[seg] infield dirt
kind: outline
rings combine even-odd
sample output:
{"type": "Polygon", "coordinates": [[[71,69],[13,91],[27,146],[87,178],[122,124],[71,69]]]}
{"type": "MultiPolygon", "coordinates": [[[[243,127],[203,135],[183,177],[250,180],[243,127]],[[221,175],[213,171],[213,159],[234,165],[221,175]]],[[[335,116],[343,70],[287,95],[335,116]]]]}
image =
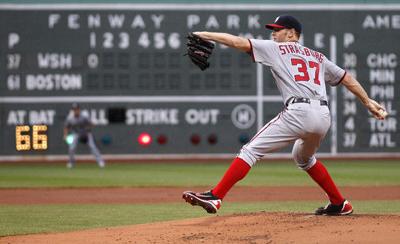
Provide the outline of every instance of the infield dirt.
{"type": "MultiPolygon", "coordinates": [[[[18,236],[11,236],[0,238],[0,243],[73,243],[80,244],[103,243],[245,243],[399,243],[400,237],[400,215],[367,215],[356,214],[349,216],[331,217],[300,213],[280,213],[261,212],[257,213],[222,216],[215,215],[201,218],[145,224],[130,226],[94,229],[64,233],[41,234],[18,236]]],[[[182,207],[192,207],[185,205],[180,197],[183,188],[90,188],[78,189],[0,189],[0,204],[85,203],[129,203],[170,202],[182,201],[182,207]],[[137,198],[132,196],[142,196],[137,198]]],[[[249,201],[313,200],[324,199],[324,195],[317,187],[235,187],[225,200],[234,202],[249,201]]],[[[400,186],[392,187],[343,187],[341,191],[352,200],[400,200],[400,186]]]]}

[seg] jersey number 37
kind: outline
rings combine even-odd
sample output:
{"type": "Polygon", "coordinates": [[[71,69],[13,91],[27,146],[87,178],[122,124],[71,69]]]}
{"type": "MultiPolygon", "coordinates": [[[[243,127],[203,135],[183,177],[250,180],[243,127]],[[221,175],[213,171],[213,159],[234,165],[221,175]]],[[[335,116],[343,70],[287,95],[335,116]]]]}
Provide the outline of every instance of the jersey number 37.
{"type": "Polygon", "coordinates": [[[290,63],[294,66],[296,66],[298,70],[298,75],[297,73],[294,77],[296,82],[305,81],[310,81],[310,77],[309,73],[312,72],[314,76],[313,80],[315,84],[320,85],[319,76],[319,63],[311,61],[308,62],[308,64],[303,60],[302,59],[292,58],[290,63]]]}

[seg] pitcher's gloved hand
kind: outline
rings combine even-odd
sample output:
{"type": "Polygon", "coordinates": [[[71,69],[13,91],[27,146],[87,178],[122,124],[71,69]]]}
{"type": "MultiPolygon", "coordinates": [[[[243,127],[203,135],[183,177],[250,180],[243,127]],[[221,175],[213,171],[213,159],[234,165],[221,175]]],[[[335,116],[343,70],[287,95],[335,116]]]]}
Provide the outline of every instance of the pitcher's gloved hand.
{"type": "Polygon", "coordinates": [[[193,63],[197,66],[203,71],[208,68],[210,64],[208,60],[210,57],[212,53],[215,46],[212,42],[203,39],[197,35],[191,32],[189,32],[187,38],[187,54],[193,63]]]}

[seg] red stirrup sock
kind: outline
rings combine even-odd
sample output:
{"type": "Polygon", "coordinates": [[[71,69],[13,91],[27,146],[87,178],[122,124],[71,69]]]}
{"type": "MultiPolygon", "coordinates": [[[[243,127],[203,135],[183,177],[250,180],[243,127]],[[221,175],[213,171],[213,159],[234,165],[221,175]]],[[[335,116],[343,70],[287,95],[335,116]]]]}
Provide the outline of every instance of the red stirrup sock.
{"type": "Polygon", "coordinates": [[[328,172],[324,165],[319,161],[317,160],[316,164],[307,171],[307,172],[316,183],[318,183],[321,188],[325,191],[329,198],[331,203],[335,205],[338,205],[343,203],[344,199],[328,172]]]}
{"type": "Polygon", "coordinates": [[[212,191],[212,194],[222,200],[230,189],[231,189],[233,185],[245,177],[251,168],[250,165],[240,158],[236,157],[226,172],[221,180],[217,185],[212,191]]]}

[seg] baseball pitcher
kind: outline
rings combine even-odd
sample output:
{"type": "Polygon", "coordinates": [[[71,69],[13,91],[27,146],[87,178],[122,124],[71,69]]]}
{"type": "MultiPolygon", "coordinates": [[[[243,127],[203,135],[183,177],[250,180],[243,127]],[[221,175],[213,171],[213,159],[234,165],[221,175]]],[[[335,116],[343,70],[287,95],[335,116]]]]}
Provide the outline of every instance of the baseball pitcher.
{"type": "Polygon", "coordinates": [[[250,54],[254,62],[260,63],[270,68],[276,84],[283,98],[285,109],[258,131],[248,143],[244,145],[218,184],[210,191],[199,193],[188,191],[183,193],[183,199],[190,204],[202,206],[208,213],[216,213],[221,206],[221,202],[234,184],[245,177],[251,168],[256,162],[267,154],[281,149],[293,143],[292,155],[298,167],[307,172],[310,176],[326,193],[329,198],[329,203],[324,207],[320,207],[315,211],[315,215],[347,215],[353,213],[353,207],[341,194],[322,162],[314,156],[317,151],[331,124],[331,118],[326,90],[326,85],[334,86],[343,85],[355,95],[376,119],[383,120],[387,115],[385,109],[375,101],[370,98],[358,81],[353,78],[350,74],[327,59],[323,54],[301,45],[298,41],[302,31],[302,25],[295,17],[284,15],[276,18],[273,24],[267,24],[266,28],[272,30],[272,40],[247,39],[225,33],[197,32],[193,34],[207,41],[214,41],[250,54]]]}

